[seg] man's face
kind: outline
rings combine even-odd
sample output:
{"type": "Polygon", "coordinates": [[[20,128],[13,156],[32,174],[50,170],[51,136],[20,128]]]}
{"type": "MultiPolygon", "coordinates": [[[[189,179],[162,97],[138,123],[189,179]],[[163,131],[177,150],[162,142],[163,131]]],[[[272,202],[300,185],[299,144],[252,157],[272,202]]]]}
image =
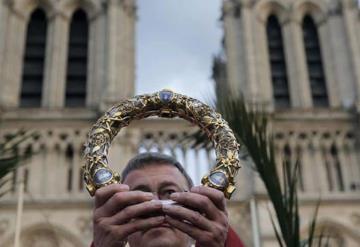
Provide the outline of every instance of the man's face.
{"type": "MultiPolygon", "coordinates": [[[[154,192],[158,198],[156,199],[167,199],[170,194],[174,192],[182,192],[189,189],[188,184],[185,178],[177,168],[169,165],[159,164],[152,164],[154,165],[149,165],[143,168],[132,171],[128,174],[124,182],[125,184],[129,185],[130,190],[139,190],[147,192],[154,192]]],[[[188,235],[166,224],[162,225],[162,226],[150,229],[151,230],[137,232],[129,236],[128,240],[131,247],[166,247],[170,246],[183,247],[187,247],[191,245],[191,240],[188,235]]]]}

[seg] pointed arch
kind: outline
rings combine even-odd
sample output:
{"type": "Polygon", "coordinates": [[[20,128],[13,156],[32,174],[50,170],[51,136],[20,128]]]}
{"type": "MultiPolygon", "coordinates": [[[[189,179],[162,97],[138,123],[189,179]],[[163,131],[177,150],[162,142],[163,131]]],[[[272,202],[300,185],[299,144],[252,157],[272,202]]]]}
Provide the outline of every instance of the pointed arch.
{"type": "MultiPolygon", "coordinates": [[[[23,244],[23,246],[39,246],[36,244],[43,244],[40,246],[48,246],[55,247],[66,246],[77,247],[84,246],[84,242],[66,228],[62,226],[56,224],[44,223],[41,222],[33,224],[23,227],[21,237],[21,241],[23,244]]],[[[7,247],[13,246],[13,239],[14,239],[13,235],[9,235],[2,244],[2,246],[9,246],[7,247]]]]}
{"type": "Polygon", "coordinates": [[[289,90],[287,73],[285,57],[283,40],[282,31],[278,18],[274,15],[270,15],[267,20],[266,26],[267,38],[268,49],[269,55],[272,85],[273,87],[273,96],[274,100],[275,108],[289,108],[291,103],[290,102],[290,97],[289,90]]]}
{"type": "Polygon", "coordinates": [[[103,11],[103,5],[101,1],[95,0],[63,0],[59,2],[57,6],[59,11],[69,18],[70,19],[77,10],[81,8],[87,15],[89,20],[90,19],[91,20],[95,18],[99,15],[99,13],[103,11]]]}
{"type": "Polygon", "coordinates": [[[308,14],[303,17],[302,25],[305,53],[310,85],[313,107],[325,107],[329,106],[329,102],[323,64],[321,51],[318,32],[317,27],[312,17],[308,14]]]}
{"type": "Polygon", "coordinates": [[[51,17],[55,12],[55,3],[51,0],[29,0],[23,1],[11,0],[7,0],[8,3],[10,8],[12,8],[14,12],[15,12],[22,17],[26,19],[30,19],[32,14],[36,9],[41,8],[45,13],[47,17],[48,18],[52,18],[51,17]]]}
{"type": "Polygon", "coordinates": [[[45,12],[42,9],[38,8],[33,11],[30,17],[27,29],[25,48],[23,62],[22,82],[21,86],[20,99],[20,107],[40,107],[41,105],[44,74],[46,46],[47,28],[47,20],[45,12]]]}
{"type": "MultiPolygon", "coordinates": [[[[356,231],[356,229],[349,226],[341,223],[337,220],[327,217],[326,218],[319,216],[320,219],[318,219],[316,224],[314,244],[316,246],[318,246],[319,240],[319,236],[323,236],[322,247],[328,242],[328,246],[340,247],[347,246],[349,242],[358,243],[360,240],[360,235],[356,231]]],[[[305,239],[309,231],[308,227],[301,228],[301,234],[305,239]]],[[[308,224],[303,224],[306,225],[311,226],[311,222],[308,222],[308,224]]]]}
{"type": "Polygon", "coordinates": [[[70,30],[68,51],[67,74],[66,80],[65,103],[65,107],[84,107],[86,103],[87,74],[88,54],[89,25],[87,15],[85,11],[79,8],[73,15],[70,24],[70,30]]]}

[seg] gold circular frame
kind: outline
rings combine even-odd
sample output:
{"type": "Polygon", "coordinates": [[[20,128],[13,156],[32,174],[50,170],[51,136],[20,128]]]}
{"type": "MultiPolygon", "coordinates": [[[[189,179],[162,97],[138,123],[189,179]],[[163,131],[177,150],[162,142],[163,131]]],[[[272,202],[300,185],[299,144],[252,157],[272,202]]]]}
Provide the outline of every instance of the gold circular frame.
{"type": "Polygon", "coordinates": [[[239,146],[233,133],[224,119],[216,112],[207,105],[195,99],[179,94],[175,93],[170,90],[163,90],[153,94],[138,95],[133,98],[122,101],[108,110],[93,126],[89,132],[87,141],[85,145],[85,164],[82,168],[87,189],[92,197],[98,188],[114,183],[120,183],[120,177],[118,173],[112,171],[108,164],[107,156],[112,141],[121,128],[128,126],[132,120],[145,118],[151,116],[156,116],[168,118],[179,117],[187,120],[198,125],[200,129],[206,132],[208,137],[213,142],[216,153],[216,166],[211,169],[210,173],[202,178],[202,184],[222,191],[226,198],[230,198],[235,189],[235,185],[234,178],[240,166],[240,162],[238,156],[239,146]]]}

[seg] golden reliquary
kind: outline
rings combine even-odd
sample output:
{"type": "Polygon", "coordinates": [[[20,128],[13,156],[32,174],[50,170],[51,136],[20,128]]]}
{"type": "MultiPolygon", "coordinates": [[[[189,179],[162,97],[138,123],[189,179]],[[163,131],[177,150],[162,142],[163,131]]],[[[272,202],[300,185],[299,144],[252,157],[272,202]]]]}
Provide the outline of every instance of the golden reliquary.
{"type": "Polygon", "coordinates": [[[232,131],[225,120],[220,115],[207,105],[195,99],[174,92],[170,90],[164,90],[151,94],[138,95],[130,99],[124,100],[110,108],[93,126],[90,131],[85,146],[85,163],[83,168],[86,187],[92,197],[98,188],[114,183],[119,183],[120,179],[119,173],[113,171],[108,165],[107,155],[112,141],[121,129],[129,125],[132,120],[146,118],[150,116],[157,116],[167,118],[179,117],[198,125],[202,131],[206,132],[209,139],[213,142],[216,153],[216,164],[209,173],[202,178],[202,184],[223,191],[226,198],[230,198],[235,189],[234,178],[240,166],[240,162],[238,152],[240,148],[232,131]]]}

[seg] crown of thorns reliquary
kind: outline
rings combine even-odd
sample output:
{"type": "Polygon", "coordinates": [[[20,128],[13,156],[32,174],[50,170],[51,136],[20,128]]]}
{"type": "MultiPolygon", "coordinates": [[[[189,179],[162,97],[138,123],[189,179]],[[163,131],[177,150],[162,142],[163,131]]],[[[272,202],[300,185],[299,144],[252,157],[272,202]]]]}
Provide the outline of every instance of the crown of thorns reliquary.
{"type": "Polygon", "coordinates": [[[170,90],[164,90],[151,94],[138,95],[130,99],[124,100],[110,108],[93,126],[89,132],[84,152],[85,156],[85,163],[83,167],[83,173],[87,189],[92,197],[98,188],[111,184],[120,182],[120,177],[119,173],[113,171],[108,164],[108,152],[112,141],[121,129],[129,125],[132,120],[138,120],[152,116],[157,116],[167,118],[180,117],[199,126],[200,129],[205,132],[214,145],[216,156],[216,163],[209,173],[203,177],[201,181],[204,186],[208,186],[222,191],[226,198],[230,198],[235,189],[234,178],[240,166],[239,153],[239,146],[233,133],[224,119],[220,115],[207,105],[195,99],[174,92],[170,90]]]}

